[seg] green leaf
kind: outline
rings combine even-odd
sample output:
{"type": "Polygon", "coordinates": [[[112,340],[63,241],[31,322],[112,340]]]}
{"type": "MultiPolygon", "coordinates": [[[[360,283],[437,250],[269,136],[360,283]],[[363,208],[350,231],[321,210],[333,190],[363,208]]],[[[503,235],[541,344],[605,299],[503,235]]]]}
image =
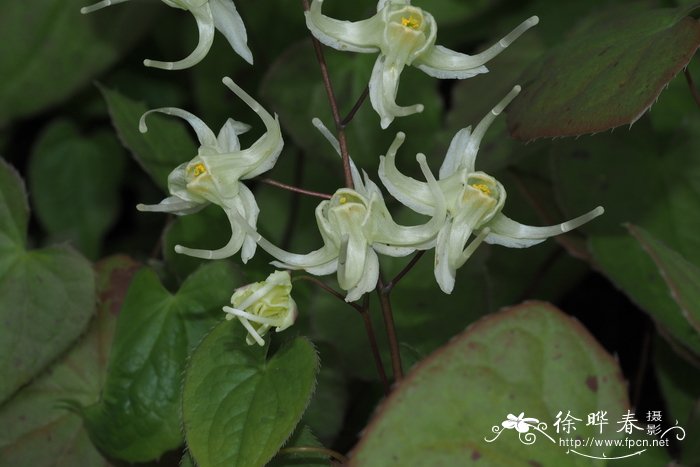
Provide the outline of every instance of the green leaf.
{"type": "Polygon", "coordinates": [[[671,296],[678,305],[684,317],[695,330],[700,333],[700,275],[700,269],[643,229],[632,225],[627,225],[628,231],[635,238],[657,266],[669,289],[671,296]]]}
{"type": "Polygon", "coordinates": [[[87,466],[106,467],[110,465],[96,450],[83,427],[79,416],[67,408],[66,402],[87,404],[94,403],[98,398],[101,384],[105,377],[107,359],[117,321],[117,313],[129,281],[135,270],[135,262],[125,257],[111,257],[96,265],[98,286],[98,311],[86,334],[77,345],[73,348],[45,374],[19,392],[7,403],[0,408],[0,423],[4,428],[0,433],[0,466],[62,467],[87,466]]]}
{"type": "Polygon", "coordinates": [[[263,466],[269,461],[293,431],[308,404],[315,386],[318,367],[318,359],[313,345],[306,338],[296,338],[267,359],[269,343],[264,347],[248,346],[245,341],[247,331],[236,321],[223,321],[205,338],[193,354],[185,376],[183,407],[185,434],[190,452],[201,467],[263,466]]]}
{"type": "Polygon", "coordinates": [[[322,444],[318,441],[309,427],[305,425],[300,424],[284,446],[285,449],[289,449],[289,451],[277,454],[266,467],[327,467],[329,463],[326,456],[317,452],[294,452],[294,448],[305,448],[309,447],[316,448],[323,448],[322,444]]]}
{"type": "Polygon", "coordinates": [[[158,458],[167,451],[177,448],[182,443],[181,414],[182,377],[189,353],[222,314],[221,307],[227,303],[237,281],[227,262],[213,262],[201,268],[187,279],[176,294],[169,293],[160,283],[154,272],[148,269],[141,270],[133,280],[123,305],[109,362],[109,372],[99,402],[82,410],[86,426],[94,443],[108,455],[131,462],[144,462],[158,458]]]}
{"type": "Polygon", "coordinates": [[[50,125],[40,137],[32,153],[29,168],[29,184],[37,216],[42,225],[55,240],[72,240],[77,247],[90,258],[97,258],[103,236],[116,219],[119,207],[120,187],[125,162],[122,148],[111,133],[100,133],[88,139],[79,136],[77,128],[71,122],[59,120],[50,125]]]}
{"type": "Polygon", "coordinates": [[[84,330],[94,310],[95,293],[94,274],[90,265],[84,258],[68,247],[62,246],[29,251],[25,249],[28,214],[27,195],[21,178],[4,160],[0,160],[0,321],[0,355],[6,356],[0,362],[0,403],[27,382],[66,349],[84,330]]]}
{"type": "MultiPolygon", "coordinates": [[[[119,93],[103,86],[99,87],[108,105],[112,121],[123,144],[133,153],[134,157],[160,188],[167,192],[167,178],[170,172],[182,163],[188,161],[196,155],[197,148],[181,120],[174,118],[167,118],[161,115],[150,115],[147,121],[148,131],[142,134],[139,130],[139,121],[141,117],[148,109],[143,103],[137,102],[119,93]]],[[[147,205],[151,201],[143,200],[147,205]]],[[[156,203],[161,200],[152,200],[156,203]]]]}
{"type": "Polygon", "coordinates": [[[599,12],[585,19],[568,39],[532,65],[520,80],[524,91],[513,103],[507,118],[511,134],[518,139],[529,140],[544,137],[570,136],[598,132],[634,122],[653,104],[672,78],[687,65],[700,44],[700,25],[696,19],[685,16],[689,9],[654,9],[641,7],[618,6],[599,12]]]}
{"type": "Polygon", "coordinates": [[[0,74],[3,78],[3,84],[0,88],[0,128],[15,118],[27,116],[60,102],[90,82],[91,78],[115,63],[146,30],[152,11],[149,7],[138,6],[133,8],[115,8],[104,14],[81,15],[78,10],[91,2],[83,0],[26,0],[21,2],[3,2],[0,6],[0,28],[3,32],[3,40],[0,44],[0,74]]]}
{"type": "MultiPolygon", "coordinates": [[[[539,432],[530,430],[536,437],[536,449],[521,443],[515,430],[500,429],[508,414],[526,414],[548,424],[541,429],[553,437],[558,437],[553,424],[559,410],[584,420],[576,424],[575,437],[581,438],[598,433],[598,427],[585,425],[588,413],[607,410],[610,426],[605,427],[605,436],[611,439],[621,438],[613,421],[628,411],[626,387],[617,364],[578,322],[545,303],[530,302],[502,311],[481,320],[417,365],[379,408],[351,457],[351,465],[373,466],[400,465],[546,465],[587,466],[602,464],[583,457],[574,456],[539,432]]],[[[583,452],[601,455],[605,452],[594,448],[583,452]]]]}
{"type": "Polygon", "coordinates": [[[667,335],[700,356],[700,338],[681,314],[657,266],[634,238],[620,226],[625,222],[642,227],[694,265],[700,264],[700,238],[696,234],[700,226],[700,218],[695,215],[700,199],[700,164],[695,156],[700,148],[696,135],[700,125],[700,118],[688,116],[673,137],[659,141],[649,127],[649,121],[641,121],[629,132],[595,136],[574,142],[570,141],[553,146],[552,157],[556,193],[568,215],[580,214],[597,205],[605,206],[605,214],[584,227],[590,236],[589,245],[595,262],[604,274],[621,289],[641,308],[648,312],[667,335]]]}

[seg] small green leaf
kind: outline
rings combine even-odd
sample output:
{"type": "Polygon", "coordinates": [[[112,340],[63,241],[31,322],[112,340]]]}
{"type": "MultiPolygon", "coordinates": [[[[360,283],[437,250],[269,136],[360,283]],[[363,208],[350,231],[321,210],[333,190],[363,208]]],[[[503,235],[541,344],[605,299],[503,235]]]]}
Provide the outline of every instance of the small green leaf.
{"type": "Polygon", "coordinates": [[[4,427],[0,432],[0,466],[62,467],[88,466],[93,467],[106,467],[110,465],[96,450],[83,427],[79,416],[67,408],[66,402],[87,404],[94,403],[99,397],[100,386],[105,377],[107,360],[117,320],[117,311],[126,291],[126,287],[135,270],[135,262],[125,257],[113,257],[102,261],[96,266],[98,283],[98,311],[85,336],[44,375],[22,390],[0,409],[0,425],[4,427]]]}
{"type": "Polygon", "coordinates": [[[686,16],[688,9],[655,9],[640,7],[618,6],[598,13],[585,19],[568,39],[532,65],[521,78],[523,92],[513,103],[508,114],[508,125],[512,135],[521,140],[530,140],[543,137],[571,136],[599,132],[622,125],[633,123],[653,104],[672,78],[687,65],[700,44],[700,25],[696,19],[686,16]]]}
{"type": "Polygon", "coordinates": [[[0,28],[3,32],[3,39],[0,43],[0,74],[3,78],[3,84],[0,88],[0,128],[12,119],[29,115],[62,101],[89,82],[91,78],[115,63],[146,30],[153,11],[147,6],[140,6],[110,9],[109,13],[98,13],[90,15],[81,15],[79,9],[91,2],[83,0],[25,0],[21,2],[8,1],[0,3],[0,28]]]}
{"type": "MultiPolygon", "coordinates": [[[[624,381],[617,364],[578,322],[544,302],[530,302],[487,316],[417,365],[379,408],[351,456],[351,465],[365,466],[408,465],[541,465],[592,466],[591,459],[567,454],[567,448],[531,429],[536,438],[536,449],[521,443],[515,430],[505,430],[492,442],[485,441],[495,437],[507,415],[524,413],[525,417],[533,417],[548,424],[542,429],[550,436],[557,437],[553,423],[560,409],[584,421],[576,423],[576,438],[598,434],[598,427],[585,425],[588,413],[606,410],[611,425],[606,427],[605,436],[613,440],[621,437],[614,423],[629,408],[624,381]]],[[[611,448],[593,449],[583,452],[601,456],[611,448]]]]}
{"type": "Polygon", "coordinates": [[[323,448],[322,444],[318,441],[309,427],[305,425],[300,424],[284,446],[285,452],[278,453],[266,467],[328,467],[329,463],[326,455],[317,452],[309,451],[303,451],[302,448],[323,448]]]}
{"type": "Polygon", "coordinates": [[[270,460],[293,431],[308,404],[315,386],[318,367],[318,359],[313,345],[305,338],[296,338],[267,359],[268,346],[248,346],[245,341],[247,331],[236,321],[223,321],[205,338],[193,354],[185,376],[183,408],[185,433],[189,450],[200,467],[262,466],[270,460]]]}
{"type": "Polygon", "coordinates": [[[89,257],[96,258],[100,249],[101,239],[114,222],[118,213],[120,194],[119,190],[125,161],[122,148],[111,133],[100,133],[88,139],[79,136],[77,128],[70,122],[60,120],[53,123],[40,137],[33,151],[29,166],[29,184],[37,216],[42,225],[55,240],[72,240],[77,247],[89,257]]]}
{"type": "Polygon", "coordinates": [[[94,310],[95,294],[94,274],[90,264],[81,256],[68,247],[62,246],[29,251],[25,250],[28,215],[27,195],[21,178],[4,160],[0,159],[0,353],[5,357],[0,360],[0,403],[19,387],[26,383],[69,346],[84,330],[94,310]]]}
{"type": "Polygon", "coordinates": [[[143,462],[153,460],[182,444],[181,413],[182,377],[189,353],[222,314],[221,307],[226,304],[237,282],[227,262],[213,262],[199,269],[186,280],[176,294],[170,294],[160,283],[154,272],[148,269],[141,270],[133,280],[123,305],[109,362],[109,372],[99,402],[82,410],[86,426],[94,443],[108,455],[131,462],[143,462]]]}
{"type": "Polygon", "coordinates": [[[143,103],[137,102],[119,93],[103,86],[99,87],[109,107],[109,112],[113,123],[122,142],[133,154],[135,158],[152,178],[159,187],[167,192],[167,178],[170,172],[182,163],[188,161],[196,155],[197,149],[182,122],[174,118],[169,119],[161,115],[150,115],[147,121],[148,131],[142,134],[139,130],[139,121],[141,117],[148,109],[143,103]]]}
{"type": "Polygon", "coordinates": [[[635,238],[657,266],[669,289],[671,295],[680,308],[683,315],[688,323],[700,334],[700,269],[643,229],[632,225],[627,225],[628,231],[635,238]]]}

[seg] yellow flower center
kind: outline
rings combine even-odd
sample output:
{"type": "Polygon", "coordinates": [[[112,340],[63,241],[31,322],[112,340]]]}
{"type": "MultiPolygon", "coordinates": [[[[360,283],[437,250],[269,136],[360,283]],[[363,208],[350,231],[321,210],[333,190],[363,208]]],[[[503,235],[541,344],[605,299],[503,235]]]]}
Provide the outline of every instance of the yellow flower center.
{"type": "Polygon", "coordinates": [[[416,18],[412,15],[408,15],[410,16],[408,18],[404,17],[401,18],[401,22],[402,26],[416,30],[420,27],[421,24],[420,19],[416,18]]]}
{"type": "Polygon", "coordinates": [[[477,189],[481,191],[483,193],[487,195],[491,195],[491,191],[487,185],[482,183],[476,183],[471,185],[472,187],[477,189]]]}
{"type": "Polygon", "coordinates": [[[206,168],[203,163],[199,163],[190,169],[192,172],[194,177],[197,177],[207,172],[206,168]]]}
{"type": "Polygon", "coordinates": [[[347,203],[347,198],[345,197],[340,197],[339,202],[341,204],[343,204],[347,203]]]}

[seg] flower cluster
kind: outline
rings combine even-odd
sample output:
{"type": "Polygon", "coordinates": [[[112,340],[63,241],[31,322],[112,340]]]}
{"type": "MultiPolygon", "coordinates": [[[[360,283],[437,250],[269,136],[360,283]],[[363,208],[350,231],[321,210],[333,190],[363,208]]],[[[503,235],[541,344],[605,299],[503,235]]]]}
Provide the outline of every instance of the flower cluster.
{"type": "MultiPolygon", "coordinates": [[[[503,214],[507,191],[494,177],[476,169],[476,157],[482,138],[493,121],[521,90],[518,85],[489,112],[473,130],[469,126],[455,133],[436,179],[422,153],[416,157],[425,180],[417,180],[400,172],[395,159],[406,136],[400,131],[380,161],[378,175],[388,192],[406,207],[429,218],[422,224],[406,226],[393,221],[381,190],[365,172],[361,172],[350,159],[353,188],[341,188],[317,206],[315,216],[323,245],[307,254],[292,253],[278,247],[258,233],[256,227],[259,210],[253,193],[243,182],[274,167],[283,145],[279,122],[228,77],[222,81],[261,118],[267,131],[249,148],[241,149],[238,136],[249,129],[248,125],[229,118],[217,135],[195,115],[178,108],[160,108],[145,113],[140,122],[140,131],[147,132],[146,117],[154,112],[180,117],[191,125],[199,141],[199,150],[191,160],[175,168],[168,178],[169,196],[156,205],[137,205],[138,210],[188,215],[211,203],[222,207],[233,230],[228,244],[213,251],[176,246],[176,252],[210,260],[229,257],[240,252],[243,263],[252,258],[258,245],[274,258],[272,264],[279,268],[305,271],[314,275],[337,274],[338,286],[346,292],[346,301],[355,301],[376,287],[379,276],[379,255],[398,257],[434,248],[434,277],[445,294],[454,290],[457,271],[483,242],[515,248],[528,247],[582,225],[604,212],[601,207],[561,224],[545,227],[522,225],[503,214]]],[[[467,55],[436,45],[437,27],[433,16],[405,0],[379,0],[375,16],[358,22],[336,20],[322,14],[323,0],[313,0],[306,14],[306,26],[319,41],[338,50],[366,53],[379,52],[369,83],[369,98],[384,130],[395,118],[423,111],[422,104],[402,107],[395,102],[403,68],[411,64],[429,75],[441,79],[465,79],[488,71],[484,65],[539,21],[536,16],[525,21],[498,42],[478,55],[467,55]]],[[[237,318],[248,332],[247,343],[264,345],[263,336],[273,327],[280,332],[293,324],[297,314],[289,272],[276,270],[266,280],[239,288],[231,298],[232,307],[223,307],[228,319],[237,318]]],[[[188,58],[175,62],[144,61],[146,65],[169,69],[187,68],[201,60],[210,48],[215,28],[222,32],[239,55],[252,64],[252,56],[246,44],[246,30],[231,0],[162,0],[169,6],[190,11],[197,21],[201,41],[188,58]]],[[[314,123],[340,155],[338,140],[316,119],[314,123]]],[[[105,0],[81,11],[85,13],[128,0],[105,0]]]]}

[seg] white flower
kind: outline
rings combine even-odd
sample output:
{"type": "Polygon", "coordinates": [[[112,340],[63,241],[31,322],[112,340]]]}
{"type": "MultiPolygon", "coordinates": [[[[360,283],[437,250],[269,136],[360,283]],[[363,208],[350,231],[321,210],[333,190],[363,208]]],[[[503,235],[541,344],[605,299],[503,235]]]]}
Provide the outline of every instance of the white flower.
{"type": "Polygon", "coordinates": [[[297,315],[297,306],[291,295],[292,286],[289,271],[274,271],[265,281],[250,284],[239,288],[235,291],[231,298],[232,307],[224,306],[223,309],[228,320],[237,318],[249,333],[245,340],[249,346],[257,342],[260,346],[264,345],[263,337],[273,326],[277,333],[288,328],[295,322],[297,315]]]}
{"type": "MultiPolygon", "coordinates": [[[[521,224],[510,219],[501,212],[506,198],[506,192],[502,185],[488,174],[475,170],[475,160],[481,139],[493,120],[520,91],[520,86],[516,86],[477,126],[472,134],[470,127],[461,130],[454,136],[439,172],[439,185],[447,204],[447,220],[437,236],[435,256],[435,277],[441,289],[450,294],[454,287],[456,270],[465,263],[482,241],[514,248],[523,248],[537,244],[548,238],[574,229],[605,212],[601,206],[579,217],[557,225],[545,227],[535,227],[521,224]],[[472,234],[477,235],[467,247],[467,242],[472,234]]],[[[442,201],[434,199],[433,190],[424,183],[401,174],[395,166],[395,150],[380,159],[379,176],[390,193],[403,204],[420,213],[431,215],[442,201]]]]}
{"type": "MultiPolygon", "coordinates": [[[[217,28],[227,39],[236,53],[249,63],[253,64],[252,54],[247,45],[247,36],[244,24],[232,0],[161,0],[168,6],[190,11],[196,20],[199,33],[199,42],[194,51],[184,59],[174,62],[164,62],[145,59],[144,66],[160,68],[170,70],[177,70],[190,67],[200,62],[207,54],[213,42],[214,32],[217,28]]],[[[114,4],[122,3],[129,0],[104,0],[92,5],[81,9],[81,13],[86,14],[114,4]]]]}
{"type": "Polygon", "coordinates": [[[336,20],[321,14],[323,0],[313,0],[306,17],[307,27],[320,42],[339,50],[367,53],[381,52],[374,66],[369,84],[370,98],[373,107],[380,117],[382,128],[387,128],[395,118],[421,112],[424,105],[418,104],[406,107],[398,106],[395,101],[401,72],[406,65],[414,65],[429,75],[441,79],[465,79],[488,71],[484,64],[505,49],[524,32],[538,23],[538,18],[534,16],[524,22],[497,43],[485,51],[473,56],[463,54],[435,45],[437,28],[434,18],[428,12],[410,5],[410,0],[379,0],[377,7],[377,13],[369,19],[353,22],[336,20]]]}
{"type": "MultiPolygon", "coordinates": [[[[418,154],[417,158],[435,202],[432,218],[424,224],[416,226],[403,226],[395,223],[385,204],[381,191],[365,172],[364,181],[351,160],[352,173],[355,189],[343,188],[337,190],[330,200],[324,200],[317,207],[315,213],[317,223],[324,245],[320,248],[307,254],[294,254],[278,248],[249,227],[249,233],[257,236],[259,245],[279,261],[272,262],[274,266],[289,269],[302,269],[313,275],[327,275],[336,272],[340,288],[347,291],[345,300],[349,302],[356,301],[364,294],[375,288],[379,275],[379,265],[377,253],[397,257],[405,256],[417,250],[424,250],[434,247],[437,232],[445,221],[446,211],[444,200],[436,181],[432,175],[423,154],[418,154]]],[[[316,118],[314,122],[338,151],[338,143],[316,118]]]]}
{"type": "Polygon", "coordinates": [[[283,142],[277,117],[273,117],[227,76],[222,81],[261,118],[267,130],[249,149],[241,149],[238,136],[249,129],[248,125],[229,119],[217,136],[197,117],[186,111],[176,108],[162,108],[149,111],[142,116],[139,127],[141,132],[147,132],[145,120],[150,113],[158,112],[183,118],[193,127],[200,144],[197,156],[174,169],[168,177],[169,196],[156,205],[137,205],[140,211],[168,212],[178,215],[185,215],[198,211],[210,202],[222,207],[228,216],[233,233],[228,244],[217,250],[201,250],[188,248],[177,245],[174,249],[179,253],[206,259],[218,259],[228,257],[242,250],[241,258],[245,262],[254,255],[256,247],[255,238],[247,233],[246,228],[241,228],[241,218],[247,226],[255,226],[259,210],[253,194],[240,180],[252,178],[272,168],[282,150],[283,142]]]}

